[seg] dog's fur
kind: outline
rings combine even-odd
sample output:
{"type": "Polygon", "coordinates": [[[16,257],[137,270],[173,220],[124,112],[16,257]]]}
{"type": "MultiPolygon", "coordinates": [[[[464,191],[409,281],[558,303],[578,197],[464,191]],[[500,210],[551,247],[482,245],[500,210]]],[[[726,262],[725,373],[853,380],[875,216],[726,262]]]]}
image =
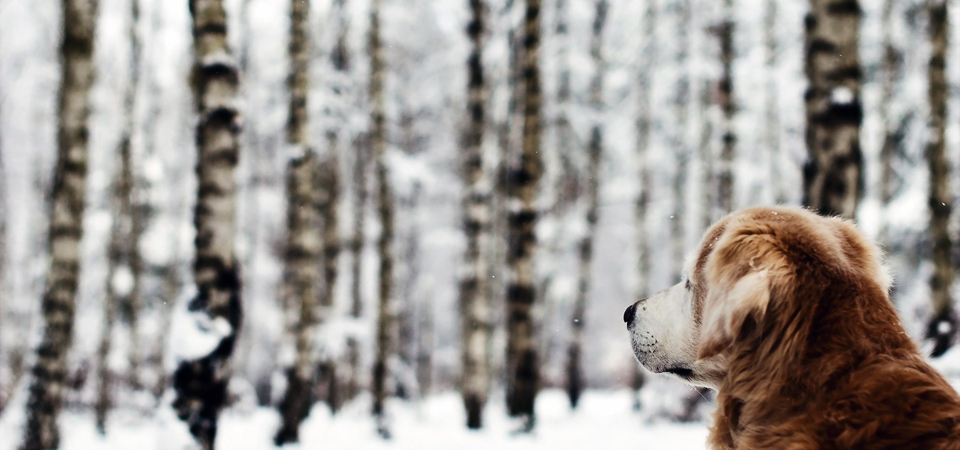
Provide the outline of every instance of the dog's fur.
{"type": "Polygon", "coordinates": [[[799,208],[755,208],[731,214],[710,228],[687,266],[685,279],[675,286],[635,304],[633,317],[625,317],[637,357],[650,371],[672,373],[690,383],[717,389],[717,406],[709,439],[713,449],[960,449],[960,397],[944,378],[927,364],[904,329],[887,294],[891,280],[883,268],[880,251],[850,223],[836,218],[825,218],[799,208]]]}

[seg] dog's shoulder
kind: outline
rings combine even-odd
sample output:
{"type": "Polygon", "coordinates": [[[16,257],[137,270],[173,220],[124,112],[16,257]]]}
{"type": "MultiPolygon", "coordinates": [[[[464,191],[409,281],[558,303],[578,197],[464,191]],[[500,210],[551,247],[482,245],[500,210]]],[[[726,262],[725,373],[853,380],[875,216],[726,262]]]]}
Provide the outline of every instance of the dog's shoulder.
{"type": "Polygon", "coordinates": [[[901,357],[879,355],[868,359],[856,370],[852,372],[834,387],[826,386],[832,393],[820,407],[822,411],[820,433],[836,437],[835,443],[841,448],[913,449],[935,449],[960,448],[960,397],[944,378],[917,355],[906,354],[901,357]]]}

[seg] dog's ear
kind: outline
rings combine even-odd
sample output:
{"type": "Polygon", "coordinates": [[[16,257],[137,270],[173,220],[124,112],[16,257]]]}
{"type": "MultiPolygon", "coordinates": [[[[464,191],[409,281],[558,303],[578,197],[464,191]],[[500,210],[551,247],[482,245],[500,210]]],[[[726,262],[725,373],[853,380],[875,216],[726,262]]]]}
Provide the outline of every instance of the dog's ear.
{"type": "Polygon", "coordinates": [[[771,298],[777,297],[792,276],[792,265],[783,250],[776,232],[768,227],[740,225],[717,239],[703,269],[703,284],[706,289],[701,311],[700,341],[698,351],[698,359],[705,359],[721,353],[739,341],[749,339],[757,331],[763,329],[771,307],[771,298]]]}
{"type": "Polygon", "coordinates": [[[719,354],[730,346],[741,336],[748,334],[761,324],[769,306],[770,292],[769,274],[767,270],[751,272],[735,280],[730,280],[728,286],[712,286],[705,301],[702,318],[698,359],[704,359],[719,354]]]}

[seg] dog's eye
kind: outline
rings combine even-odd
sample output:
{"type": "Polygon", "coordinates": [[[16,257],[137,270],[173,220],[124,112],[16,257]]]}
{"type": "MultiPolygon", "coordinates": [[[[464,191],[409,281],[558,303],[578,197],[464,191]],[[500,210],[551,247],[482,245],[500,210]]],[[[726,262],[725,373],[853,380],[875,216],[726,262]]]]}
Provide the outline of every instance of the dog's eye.
{"type": "Polygon", "coordinates": [[[688,279],[687,278],[685,285],[685,289],[689,290],[692,288],[692,284],[690,280],[688,279]]]}

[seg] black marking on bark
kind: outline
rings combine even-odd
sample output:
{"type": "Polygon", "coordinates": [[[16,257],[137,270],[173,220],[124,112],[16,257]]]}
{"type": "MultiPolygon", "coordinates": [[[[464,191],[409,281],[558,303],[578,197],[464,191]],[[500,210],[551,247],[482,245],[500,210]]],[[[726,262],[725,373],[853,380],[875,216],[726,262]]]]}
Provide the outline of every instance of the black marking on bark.
{"type": "Polygon", "coordinates": [[[852,14],[861,15],[862,11],[857,0],[842,0],[830,4],[827,8],[827,14],[852,14]]]}
{"type": "Polygon", "coordinates": [[[508,287],[507,296],[508,302],[512,304],[523,305],[532,305],[535,301],[535,289],[531,286],[512,284],[508,287]]]}
{"type": "Polygon", "coordinates": [[[194,29],[197,36],[202,36],[208,34],[227,35],[227,27],[226,23],[222,22],[210,22],[194,29]]]}

